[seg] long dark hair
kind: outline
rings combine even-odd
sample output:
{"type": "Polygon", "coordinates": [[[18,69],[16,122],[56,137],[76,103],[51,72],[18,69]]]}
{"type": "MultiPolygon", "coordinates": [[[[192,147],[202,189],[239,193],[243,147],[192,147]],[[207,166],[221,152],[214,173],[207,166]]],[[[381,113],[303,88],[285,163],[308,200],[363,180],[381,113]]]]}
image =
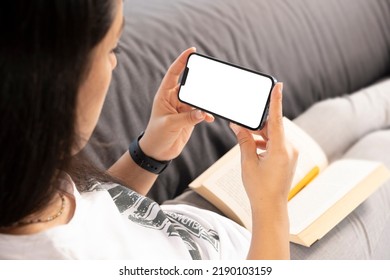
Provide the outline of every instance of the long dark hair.
{"type": "Polygon", "coordinates": [[[8,226],[33,213],[44,208],[58,190],[56,182],[60,170],[69,171],[72,160],[72,148],[77,138],[75,134],[76,104],[79,86],[86,77],[89,70],[92,50],[105,36],[113,22],[116,6],[114,0],[11,0],[0,9],[0,131],[0,226],[8,226]]]}

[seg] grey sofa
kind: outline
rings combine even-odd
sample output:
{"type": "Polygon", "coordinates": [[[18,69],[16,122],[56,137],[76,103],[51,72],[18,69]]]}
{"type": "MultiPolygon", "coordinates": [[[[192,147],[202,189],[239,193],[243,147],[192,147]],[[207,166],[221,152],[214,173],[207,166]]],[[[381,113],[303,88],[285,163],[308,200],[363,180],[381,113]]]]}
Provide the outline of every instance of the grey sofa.
{"type": "MultiPolygon", "coordinates": [[[[249,68],[271,74],[284,83],[284,114],[293,119],[317,101],[356,91],[390,75],[390,1],[386,0],[240,0],[133,0],[125,2],[124,14],[126,23],[120,44],[119,64],[113,75],[113,79],[100,120],[89,144],[83,152],[101,167],[108,167],[125,152],[130,142],[146,127],[154,95],[166,70],[179,53],[190,46],[195,46],[199,52],[249,68]]],[[[149,195],[159,203],[183,193],[189,182],[209,166],[235,144],[235,139],[226,122],[218,119],[213,125],[203,124],[197,127],[185,150],[158,179],[149,195]]],[[[359,255],[333,255],[325,244],[322,249],[308,248],[292,245],[292,258],[390,258],[390,247],[384,248],[379,255],[366,250],[359,255]]]]}

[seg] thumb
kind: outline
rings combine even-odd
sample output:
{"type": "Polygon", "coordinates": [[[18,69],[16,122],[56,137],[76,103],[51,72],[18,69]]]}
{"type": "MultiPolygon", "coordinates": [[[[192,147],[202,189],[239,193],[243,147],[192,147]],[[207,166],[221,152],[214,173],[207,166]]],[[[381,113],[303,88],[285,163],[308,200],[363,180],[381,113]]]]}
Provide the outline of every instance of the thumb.
{"type": "Polygon", "coordinates": [[[240,147],[241,153],[241,158],[242,162],[243,162],[247,160],[253,161],[251,160],[257,160],[257,146],[252,134],[247,130],[235,124],[231,123],[230,126],[233,131],[236,135],[240,147]]]}

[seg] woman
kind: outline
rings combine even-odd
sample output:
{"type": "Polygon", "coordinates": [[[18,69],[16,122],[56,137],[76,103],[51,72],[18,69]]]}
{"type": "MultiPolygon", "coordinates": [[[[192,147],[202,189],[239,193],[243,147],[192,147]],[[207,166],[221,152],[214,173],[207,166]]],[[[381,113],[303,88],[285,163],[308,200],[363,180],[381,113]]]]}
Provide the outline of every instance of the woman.
{"type": "Polygon", "coordinates": [[[269,119],[266,127],[260,132],[265,140],[255,142],[249,131],[232,125],[242,151],[243,181],[251,201],[253,216],[253,231],[251,236],[247,231],[230,220],[209,211],[183,205],[169,205],[162,207],[144,197],[163,168],[181,152],[193,131],[195,125],[203,121],[212,122],[214,117],[184,105],[177,100],[178,80],[188,56],[196,50],[191,48],[182,53],[169,69],[155,97],[150,120],[144,134],[134,141],[132,147],[137,154],[126,153],[109,169],[108,174],[98,174],[91,169],[87,169],[74,157],[87,142],[97,122],[108,88],[112,71],[117,63],[115,52],[123,24],[122,0],[52,0],[30,1],[16,0],[0,11],[1,26],[7,26],[0,45],[1,131],[0,143],[2,148],[0,190],[0,259],[82,259],[131,258],[135,259],[160,258],[169,259],[264,258],[268,259],[289,258],[287,195],[298,153],[284,139],[282,119],[282,87],[279,83],[272,92],[269,119]],[[144,160],[156,166],[157,172],[142,164],[144,160]],[[110,182],[120,181],[129,186],[131,190],[110,182]],[[266,148],[266,152],[258,156],[256,147],[266,148]]]}

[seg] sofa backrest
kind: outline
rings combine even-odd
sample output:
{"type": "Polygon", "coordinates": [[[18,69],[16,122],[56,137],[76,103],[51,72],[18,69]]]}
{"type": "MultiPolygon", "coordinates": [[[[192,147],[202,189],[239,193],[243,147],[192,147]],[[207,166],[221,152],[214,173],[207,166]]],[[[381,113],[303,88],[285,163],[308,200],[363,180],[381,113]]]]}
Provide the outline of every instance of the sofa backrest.
{"type": "Polygon", "coordinates": [[[124,70],[120,69],[130,81],[130,84],[136,83],[141,95],[152,95],[166,69],[175,57],[184,49],[190,46],[196,46],[199,52],[226,60],[259,71],[269,72],[285,83],[286,99],[285,114],[290,117],[296,116],[313,103],[321,99],[354,91],[375,81],[389,73],[390,57],[390,22],[389,1],[385,0],[275,0],[271,1],[257,0],[160,0],[133,0],[126,2],[125,13],[127,24],[123,35],[124,55],[129,58],[124,70]]]}

